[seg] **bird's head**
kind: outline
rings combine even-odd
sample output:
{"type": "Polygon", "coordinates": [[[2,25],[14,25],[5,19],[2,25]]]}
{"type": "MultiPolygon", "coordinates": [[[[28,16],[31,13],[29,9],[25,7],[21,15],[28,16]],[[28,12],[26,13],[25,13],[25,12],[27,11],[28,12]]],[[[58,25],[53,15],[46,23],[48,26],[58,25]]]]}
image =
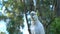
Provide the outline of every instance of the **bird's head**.
{"type": "Polygon", "coordinates": [[[34,11],[33,11],[30,13],[32,20],[37,20],[38,18],[37,13],[34,11]]]}

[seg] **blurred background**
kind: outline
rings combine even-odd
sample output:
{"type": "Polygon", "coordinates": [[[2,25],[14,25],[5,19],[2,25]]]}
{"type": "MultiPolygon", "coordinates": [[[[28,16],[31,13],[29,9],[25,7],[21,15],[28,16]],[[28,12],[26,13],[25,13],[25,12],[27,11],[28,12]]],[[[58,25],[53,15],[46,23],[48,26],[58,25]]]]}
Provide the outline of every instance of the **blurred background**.
{"type": "Polygon", "coordinates": [[[38,17],[42,24],[43,24],[46,34],[60,34],[60,0],[0,0],[0,34],[30,34],[30,29],[29,28],[31,24],[31,21],[30,12],[33,11],[37,12],[38,17]]]}

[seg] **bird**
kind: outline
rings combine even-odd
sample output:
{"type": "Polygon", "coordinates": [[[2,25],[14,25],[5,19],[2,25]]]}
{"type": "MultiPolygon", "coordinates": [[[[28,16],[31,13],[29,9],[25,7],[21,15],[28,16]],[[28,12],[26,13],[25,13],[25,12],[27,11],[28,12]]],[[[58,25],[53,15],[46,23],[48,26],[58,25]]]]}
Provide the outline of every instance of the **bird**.
{"type": "Polygon", "coordinates": [[[44,26],[43,25],[39,20],[36,12],[35,11],[31,11],[30,16],[31,14],[31,25],[30,26],[31,34],[45,34],[44,26]]]}

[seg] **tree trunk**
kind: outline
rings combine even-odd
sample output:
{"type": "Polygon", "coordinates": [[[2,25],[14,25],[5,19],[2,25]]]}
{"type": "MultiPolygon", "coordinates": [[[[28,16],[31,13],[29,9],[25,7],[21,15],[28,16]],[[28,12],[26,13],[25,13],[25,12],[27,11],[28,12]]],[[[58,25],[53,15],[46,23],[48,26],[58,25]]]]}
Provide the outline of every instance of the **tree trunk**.
{"type": "Polygon", "coordinates": [[[60,0],[55,1],[57,2],[57,9],[56,14],[57,12],[57,17],[59,17],[60,15],[60,0]]]}
{"type": "Polygon", "coordinates": [[[30,11],[34,11],[34,5],[33,0],[30,0],[30,11]]]}
{"type": "Polygon", "coordinates": [[[25,0],[24,0],[24,4],[25,8],[24,6],[24,11],[26,18],[27,23],[28,27],[29,34],[31,34],[30,29],[30,27],[28,23],[27,14],[27,7],[25,3],[25,0]]]}

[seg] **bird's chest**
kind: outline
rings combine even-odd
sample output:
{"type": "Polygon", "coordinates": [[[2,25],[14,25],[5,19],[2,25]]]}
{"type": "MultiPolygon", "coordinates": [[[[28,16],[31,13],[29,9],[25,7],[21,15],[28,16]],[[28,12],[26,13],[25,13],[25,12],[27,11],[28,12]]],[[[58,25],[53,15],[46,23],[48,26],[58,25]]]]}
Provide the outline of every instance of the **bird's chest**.
{"type": "Polygon", "coordinates": [[[35,27],[35,31],[38,32],[39,30],[39,26],[37,24],[35,27]]]}
{"type": "Polygon", "coordinates": [[[30,27],[33,32],[35,30],[35,26],[32,26],[30,27]]]}
{"type": "Polygon", "coordinates": [[[33,31],[37,32],[39,30],[39,26],[37,25],[33,25],[35,26],[31,26],[31,31],[33,31]]]}
{"type": "Polygon", "coordinates": [[[35,30],[34,31],[36,30],[36,32],[39,28],[39,24],[36,22],[34,22],[31,26],[31,30],[35,30]]]}

